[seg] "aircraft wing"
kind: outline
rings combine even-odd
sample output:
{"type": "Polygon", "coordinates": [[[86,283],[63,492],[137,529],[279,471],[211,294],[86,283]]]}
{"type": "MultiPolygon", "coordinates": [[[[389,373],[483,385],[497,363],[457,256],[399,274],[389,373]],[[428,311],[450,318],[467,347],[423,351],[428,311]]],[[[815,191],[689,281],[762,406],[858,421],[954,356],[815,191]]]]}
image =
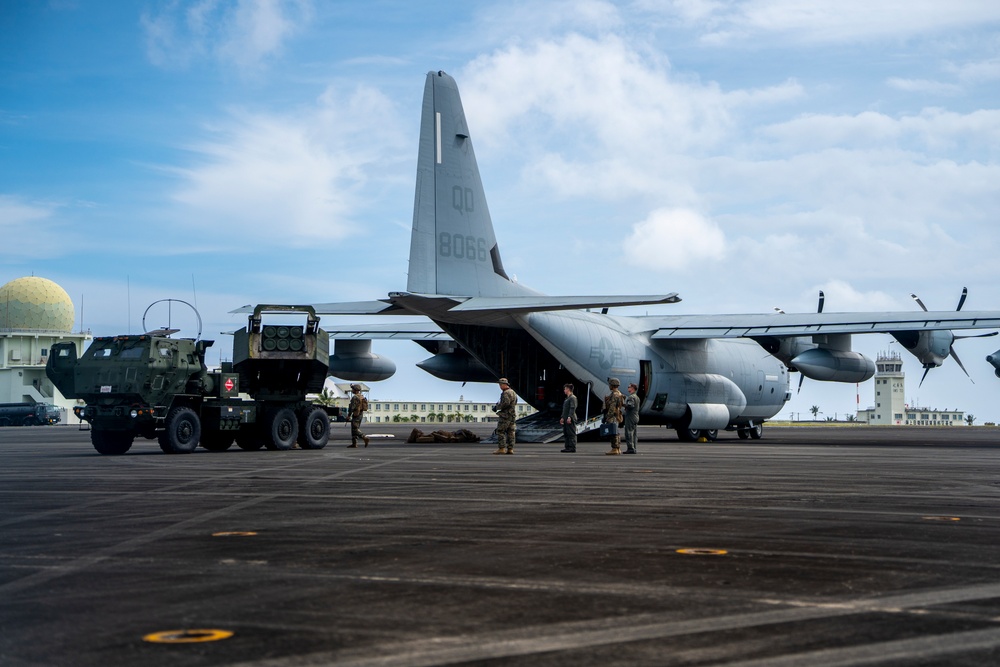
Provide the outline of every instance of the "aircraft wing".
{"type": "Polygon", "coordinates": [[[736,338],[804,336],[831,334],[888,333],[906,331],[961,329],[1000,329],[1000,311],[951,311],[887,312],[854,312],[758,314],[684,315],[643,318],[645,325],[654,331],[650,338],[657,339],[736,338]]]}

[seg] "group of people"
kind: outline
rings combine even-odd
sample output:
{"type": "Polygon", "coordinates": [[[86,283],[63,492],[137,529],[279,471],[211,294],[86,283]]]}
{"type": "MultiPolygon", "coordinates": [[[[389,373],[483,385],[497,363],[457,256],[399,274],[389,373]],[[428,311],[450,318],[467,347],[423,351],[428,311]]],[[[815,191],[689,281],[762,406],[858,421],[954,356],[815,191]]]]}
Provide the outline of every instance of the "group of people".
{"type": "MultiPolygon", "coordinates": [[[[603,399],[603,420],[610,436],[611,448],[605,455],[622,455],[619,427],[623,429],[626,448],[625,454],[637,454],[637,428],[639,421],[640,398],[637,394],[638,387],[634,382],[627,386],[628,395],[623,395],[620,390],[620,381],[616,378],[609,378],[609,392],[603,399]]],[[[497,437],[499,448],[493,454],[513,454],[516,434],[515,416],[516,394],[510,387],[507,378],[500,378],[501,397],[493,409],[498,415],[497,437]]],[[[559,422],[563,427],[564,445],[561,453],[575,453],[577,446],[577,414],[578,400],[574,393],[574,385],[568,382],[563,388],[565,397],[559,422]]]]}
{"type": "MultiPolygon", "coordinates": [[[[634,383],[629,383],[626,396],[621,393],[619,380],[613,377],[608,379],[609,391],[603,402],[603,420],[610,438],[611,448],[607,455],[622,455],[620,427],[622,427],[626,447],[625,454],[636,454],[640,399],[637,394],[638,386],[634,383]]],[[[498,448],[493,453],[499,455],[513,455],[516,435],[516,412],[517,396],[505,377],[498,380],[501,391],[500,400],[492,407],[498,416],[497,432],[498,448]]],[[[574,393],[574,384],[566,383],[563,388],[565,397],[559,422],[563,427],[564,443],[563,453],[575,453],[577,446],[577,414],[578,400],[574,393]]],[[[364,412],[368,410],[368,403],[359,384],[351,384],[352,396],[348,409],[351,426],[351,443],[348,448],[357,448],[359,439],[368,447],[370,439],[361,430],[364,412]]]]}

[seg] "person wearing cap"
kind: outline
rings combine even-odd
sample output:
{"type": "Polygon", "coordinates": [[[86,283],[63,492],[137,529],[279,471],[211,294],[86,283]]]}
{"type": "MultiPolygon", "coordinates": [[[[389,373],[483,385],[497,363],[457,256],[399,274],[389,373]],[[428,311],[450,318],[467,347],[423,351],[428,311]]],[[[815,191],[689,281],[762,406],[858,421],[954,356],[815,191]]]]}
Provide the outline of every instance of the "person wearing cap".
{"type": "Polygon", "coordinates": [[[639,421],[639,409],[641,401],[637,393],[638,386],[634,383],[630,383],[627,389],[628,393],[625,397],[624,408],[624,437],[626,448],[625,454],[636,454],[637,436],[637,428],[639,421]]]}
{"type": "Polygon", "coordinates": [[[517,400],[516,393],[510,388],[507,378],[501,378],[497,381],[501,389],[501,396],[499,402],[492,407],[498,416],[498,425],[496,430],[498,441],[498,448],[493,454],[505,454],[512,455],[516,436],[516,418],[515,411],[517,400]]]}
{"type": "Polygon", "coordinates": [[[574,392],[574,385],[567,382],[564,386],[564,393],[566,397],[564,401],[560,423],[563,427],[564,443],[564,448],[560,451],[563,453],[576,453],[577,435],[576,422],[577,418],[576,414],[578,402],[574,392]]]}
{"type": "Polygon", "coordinates": [[[351,423],[351,437],[352,441],[348,448],[357,448],[357,442],[358,438],[362,439],[366,448],[369,443],[369,437],[361,432],[360,427],[364,413],[368,407],[367,399],[362,394],[362,387],[358,384],[351,384],[352,395],[348,410],[351,423]]]}
{"type": "Polygon", "coordinates": [[[614,435],[611,435],[611,450],[605,453],[607,455],[620,455],[620,435],[617,430],[617,426],[623,421],[623,417],[622,413],[624,404],[624,397],[619,389],[620,385],[620,381],[616,378],[609,378],[608,382],[610,391],[604,398],[603,408],[604,412],[604,422],[615,424],[616,429],[614,435]]]}

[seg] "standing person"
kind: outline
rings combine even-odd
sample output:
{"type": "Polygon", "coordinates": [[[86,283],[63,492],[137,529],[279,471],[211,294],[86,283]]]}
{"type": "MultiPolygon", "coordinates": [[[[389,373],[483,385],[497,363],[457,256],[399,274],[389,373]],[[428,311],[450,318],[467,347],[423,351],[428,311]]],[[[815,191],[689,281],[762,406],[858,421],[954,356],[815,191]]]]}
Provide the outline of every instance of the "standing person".
{"type": "Polygon", "coordinates": [[[358,438],[362,439],[366,448],[369,443],[369,437],[361,432],[360,427],[364,413],[368,408],[368,400],[361,394],[362,389],[359,384],[351,384],[352,396],[348,410],[351,422],[351,432],[352,444],[347,448],[357,448],[357,442],[358,438]]]}
{"type": "Polygon", "coordinates": [[[627,389],[628,393],[625,397],[624,436],[626,447],[625,454],[636,454],[637,438],[637,428],[639,421],[639,409],[641,401],[637,394],[638,386],[634,383],[630,383],[627,389]]]}
{"type": "Polygon", "coordinates": [[[611,437],[611,450],[605,453],[608,455],[620,455],[620,435],[617,430],[618,424],[619,426],[623,419],[622,411],[624,404],[624,397],[619,389],[620,385],[620,381],[616,378],[609,378],[608,382],[610,391],[604,398],[603,408],[604,410],[604,422],[615,424],[615,433],[611,437]]]}
{"type": "Polygon", "coordinates": [[[505,454],[512,455],[516,436],[515,408],[517,401],[516,393],[510,388],[507,378],[500,378],[498,382],[501,389],[501,397],[497,404],[493,405],[493,409],[498,415],[498,424],[497,428],[498,448],[493,454],[505,454]]]}
{"type": "Polygon", "coordinates": [[[561,452],[566,453],[575,453],[577,441],[576,412],[578,403],[577,398],[573,392],[574,388],[573,384],[568,383],[564,385],[565,398],[560,423],[563,427],[564,441],[565,445],[561,452]]]}

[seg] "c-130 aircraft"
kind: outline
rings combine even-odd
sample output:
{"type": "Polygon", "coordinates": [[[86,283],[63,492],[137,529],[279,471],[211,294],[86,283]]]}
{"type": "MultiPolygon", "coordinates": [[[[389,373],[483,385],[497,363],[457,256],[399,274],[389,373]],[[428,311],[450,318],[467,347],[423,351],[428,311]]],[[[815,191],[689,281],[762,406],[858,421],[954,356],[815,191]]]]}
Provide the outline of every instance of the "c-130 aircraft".
{"type": "MultiPolygon", "coordinates": [[[[471,135],[455,80],[442,71],[427,73],[423,101],[407,289],[376,301],[315,304],[317,314],[422,316],[419,322],[329,327],[336,340],[329,373],[346,379],[374,381],[391,376],[396,367],[389,360],[371,353],[371,339],[412,339],[436,354],[417,366],[442,379],[462,381],[492,381],[505,376],[520,397],[541,412],[531,417],[543,433],[546,419],[557,427],[564,383],[587,388],[579,403],[586,416],[580,431],[596,428],[608,377],[637,383],[642,424],[662,424],[675,429],[680,440],[714,439],[719,429],[735,430],[742,439],[761,437],[763,423],[779,412],[790,397],[790,370],[815,380],[856,383],[873,377],[875,362],[850,348],[853,333],[890,333],[928,369],[939,366],[952,353],[953,329],[1000,328],[1000,312],[904,312],[714,315],[615,316],[608,313],[609,307],[677,303],[677,293],[640,296],[546,296],[511,280],[504,270],[473,149],[471,135]]],[[[518,440],[529,435],[519,422],[518,440]]]]}

